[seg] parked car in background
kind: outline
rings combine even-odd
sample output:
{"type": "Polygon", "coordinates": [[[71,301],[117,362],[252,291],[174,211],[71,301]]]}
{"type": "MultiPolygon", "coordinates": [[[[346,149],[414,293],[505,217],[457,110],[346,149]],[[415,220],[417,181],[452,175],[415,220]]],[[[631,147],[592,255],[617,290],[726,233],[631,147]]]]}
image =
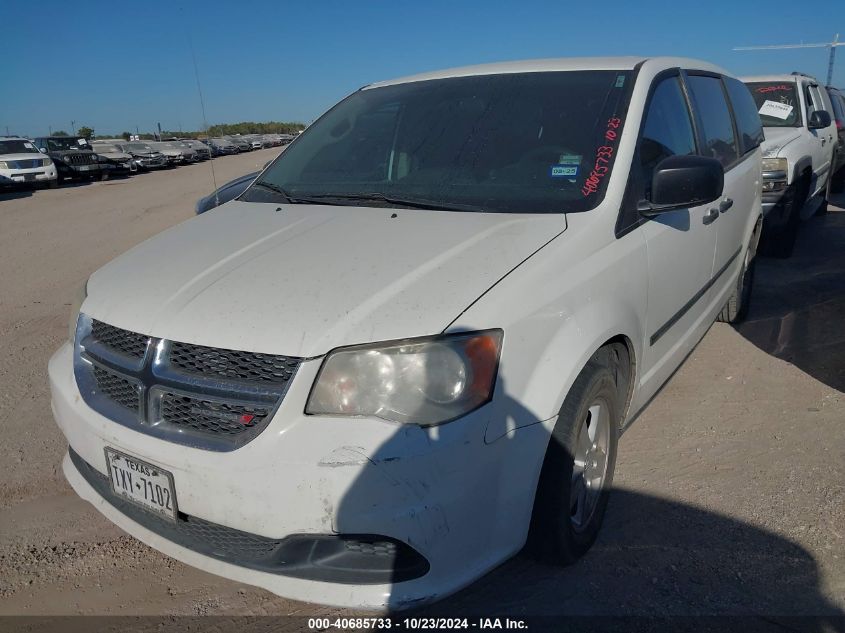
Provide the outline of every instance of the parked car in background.
{"type": "Polygon", "coordinates": [[[234,199],[243,193],[260,172],[253,172],[228,182],[220,187],[210,194],[198,200],[195,206],[195,212],[199,215],[234,199]]]}
{"type": "Polygon", "coordinates": [[[207,160],[212,158],[212,152],[210,147],[201,141],[194,139],[180,139],[180,142],[189,148],[195,151],[197,160],[207,160]]]}
{"type": "Polygon", "coordinates": [[[92,150],[99,156],[101,163],[107,174],[111,176],[126,176],[133,172],[139,170],[131,154],[122,150],[120,146],[110,142],[94,140],[91,143],[92,150]]]}
{"type": "MultiPolygon", "coordinates": [[[[292,598],[367,609],[407,609],[446,597],[525,549],[548,564],[570,565],[587,553],[599,534],[611,488],[619,436],[685,360],[716,319],[739,321],[748,304],[761,210],[761,123],[748,89],[717,66],[685,58],[625,58],[542,59],[455,69],[372,84],[336,104],[272,162],[238,199],[146,240],[92,274],[71,312],[68,339],[48,363],[53,414],[69,445],[62,469],[74,490],[124,531],[182,562],[292,598]]],[[[698,388],[719,377],[701,375],[698,388]]]]}
{"type": "Polygon", "coordinates": [[[102,178],[108,170],[100,162],[99,158],[92,150],[88,140],[82,137],[66,136],[37,137],[33,142],[39,151],[50,157],[57,170],[57,178],[59,183],[65,179],[90,180],[102,178]]]}
{"type": "Polygon", "coordinates": [[[31,140],[20,137],[7,136],[0,138],[0,187],[9,187],[26,184],[44,184],[52,188],[58,187],[57,170],[50,156],[43,156],[31,140]]]}
{"type": "Polygon", "coordinates": [[[837,143],[837,132],[833,117],[833,109],[827,92],[814,77],[798,73],[783,75],[771,75],[742,78],[752,93],[764,126],[765,140],[763,147],[763,206],[765,217],[762,245],[767,252],[777,257],[787,257],[791,255],[801,220],[826,211],[831,172],[837,143]]]}
{"type": "Polygon", "coordinates": [[[236,154],[240,151],[236,145],[227,139],[223,138],[210,138],[207,142],[208,146],[211,148],[213,155],[217,156],[222,155],[236,154]]]}
{"type": "Polygon", "coordinates": [[[227,136],[223,138],[225,138],[230,142],[236,146],[240,152],[247,152],[253,150],[252,143],[239,136],[227,136]]]}
{"type": "Polygon", "coordinates": [[[157,142],[153,141],[148,143],[152,148],[160,152],[167,159],[169,166],[177,166],[197,161],[197,155],[195,151],[178,141],[161,141],[157,142]]]}
{"type": "Polygon", "coordinates": [[[116,145],[131,155],[136,166],[142,170],[158,169],[170,166],[167,158],[147,141],[133,141],[116,145]]]}
{"type": "Polygon", "coordinates": [[[831,181],[831,191],[837,193],[841,192],[845,187],[845,92],[833,87],[826,87],[833,109],[834,122],[836,126],[838,135],[838,144],[831,181]]]}
{"type": "Polygon", "coordinates": [[[274,147],[282,145],[281,137],[277,134],[266,134],[261,137],[264,143],[264,147],[274,147]]]}

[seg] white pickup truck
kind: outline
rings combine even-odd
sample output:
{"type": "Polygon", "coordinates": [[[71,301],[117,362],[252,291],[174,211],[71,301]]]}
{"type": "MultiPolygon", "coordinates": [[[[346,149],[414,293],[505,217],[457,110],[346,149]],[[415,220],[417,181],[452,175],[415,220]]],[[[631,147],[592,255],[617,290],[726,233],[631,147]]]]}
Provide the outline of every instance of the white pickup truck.
{"type": "Polygon", "coordinates": [[[763,145],[763,190],[764,230],[760,246],[774,256],[786,257],[791,256],[800,220],[826,212],[832,166],[837,140],[837,131],[833,118],[833,107],[825,88],[813,77],[798,73],[760,76],[742,78],[752,93],[762,120],[766,139],[763,145]]]}

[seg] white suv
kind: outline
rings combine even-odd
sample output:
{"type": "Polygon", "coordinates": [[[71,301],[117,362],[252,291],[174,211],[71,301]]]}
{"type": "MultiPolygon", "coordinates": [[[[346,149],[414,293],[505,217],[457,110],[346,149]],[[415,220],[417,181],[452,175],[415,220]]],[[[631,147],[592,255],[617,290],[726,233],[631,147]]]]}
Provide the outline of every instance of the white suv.
{"type": "Polygon", "coordinates": [[[797,73],[785,75],[771,75],[742,78],[753,95],[763,123],[766,138],[763,147],[763,206],[765,219],[762,245],[774,255],[784,257],[791,255],[800,221],[826,211],[831,179],[838,140],[833,107],[826,89],[812,77],[797,73]]]}
{"type": "Polygon", "coordinates": [[[42,155],[31,140],[18,137],[0,137],[0,187],[27,184],[46,184],[53,189],[58,186],[56,167],[50,158],[42,155]]]}
{"type": "Polygon", "coordinates": [[[71,444],[63,469],[74,490],[124,530],[180,561],[296,599],[350,606],[399,609],[444,597],[485,573],[530,543],[542,559],[568,565],[587,552],[601,525],[614,469],[618,436],[679,366],[717,317],[736,321],[747,304],[761,205],[760,121],[747,87],[710,63],[678,58],[585,58],[506,63],[437,72],[365,86],[331,109],[270,164],[239,199],[181,224],[134,248],[90,276],[70,324],[70,340],[52,357],[49,368],[54,416],[71,444]]]}

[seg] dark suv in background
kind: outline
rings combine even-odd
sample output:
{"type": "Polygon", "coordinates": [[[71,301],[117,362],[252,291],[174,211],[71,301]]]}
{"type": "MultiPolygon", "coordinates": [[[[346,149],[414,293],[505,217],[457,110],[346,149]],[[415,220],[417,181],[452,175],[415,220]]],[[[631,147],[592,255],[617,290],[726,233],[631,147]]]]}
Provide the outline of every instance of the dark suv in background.
{"type": "Polygon", "coordinates": [[[107,173],[107,168],[97,155],[84,137],[66,136],[49,136],[33,139],[37,148],[52,159],[56,167],[58,180],[60,182],[64,179],[98,179],[107,173]]]}
{"type": "Polygon", "coordinates": [[[845,91],[829,86],[826,89],[832,103],[838,139],[838,146],[834,156],[833,170],[831,178],[831,191],[837,193],[841,192],[845,187],[845,91]]]}

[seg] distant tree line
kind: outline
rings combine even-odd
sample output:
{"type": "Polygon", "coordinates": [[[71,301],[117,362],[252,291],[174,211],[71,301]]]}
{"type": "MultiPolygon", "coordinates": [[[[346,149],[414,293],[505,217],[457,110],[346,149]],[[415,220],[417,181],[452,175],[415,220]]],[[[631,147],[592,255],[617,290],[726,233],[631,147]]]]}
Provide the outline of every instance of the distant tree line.
{"type": "Polygon", "coordinates": [[[208,131],[208,135],[213,137],[225,135],[242,134],[293,134],[304,129],[306,125],[296,122],[284,122],[270,121],[268,122],[244,122],[229,124],[220,124],[209,127],[208,131]]]}
{"type": "MultiPolygon", "coordinates": [[[[271,121],[267,122],[245,122],[226,124],[219,124],[211,126],[205,131],[184,131],[162,130],[160,138],[201,138],[240,134],[293,134],[304,129],[305,124],[297,122],[282,122],[271,121]]],[[[153,133],[142,133],[138,135],[142,140],[155,140],[158,136],[153,133]]],[[[125,130],[119,135],[127,141],[134,134],[125,130]]]]}

